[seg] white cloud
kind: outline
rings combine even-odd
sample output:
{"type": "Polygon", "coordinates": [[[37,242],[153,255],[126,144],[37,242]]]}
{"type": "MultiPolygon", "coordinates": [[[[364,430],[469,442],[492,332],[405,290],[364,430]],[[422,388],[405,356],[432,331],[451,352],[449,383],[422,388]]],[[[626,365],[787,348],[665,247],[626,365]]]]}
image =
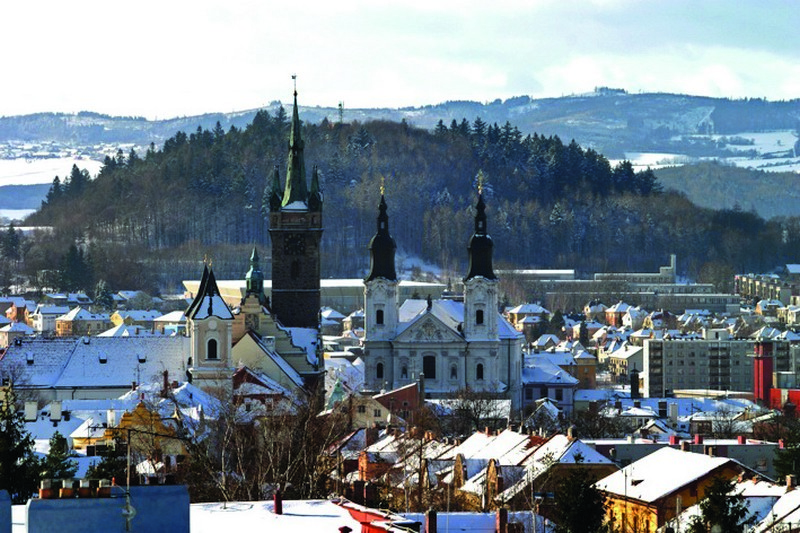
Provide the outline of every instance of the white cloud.
{"type": "Polygon", "coordinates": [[[598,0],[575,2],[504,0],[387,1],[354,0],[298,2],[292,5],[250,0],[227,2],[220,0],[143,0],[134,4],[89,0],[74,3],[43,1],[9,3],[0,8],[0,20],[11,21],[0,35],[0,49],[4,49],[4,83],[0,85],[0,114],[89,109],[106,113],[160,117],[251,108],[291,97],[291,73],[297,73],[302,104],[334,105],[343,99],[349,107],[418,105],[457,99],[489,100],[523,94],[548,96],[587,91],[600,84],[639,90],[790,99],[800,97],[799,41],[795,36],[800,14],[794,3],[774,0],[732,7],[729,2],[598,0]]]}

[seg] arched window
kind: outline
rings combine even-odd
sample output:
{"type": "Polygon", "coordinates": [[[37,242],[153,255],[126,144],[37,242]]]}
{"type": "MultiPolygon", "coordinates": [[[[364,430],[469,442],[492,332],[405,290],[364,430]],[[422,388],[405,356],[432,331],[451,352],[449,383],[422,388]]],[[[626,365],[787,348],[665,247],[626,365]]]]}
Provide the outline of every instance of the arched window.
{"type": "Polygon", "coordinates": [[[216,339],[209,339],[207,343],[207,359],[218,359],[218,349],[217,351],[218,345],[216,339]]]}
{"type": "Polygon", "coordinates": [[[450,379],[453,380],[457,379],[458,376],[457,365],[453,364],[450,367],[450,379]]]}
{"type": "Polygon", "coordinates": [[[481,309],[477,309],[475,315],[475,321],[476,325],[480,325],[484,323],[484,311],[481,309]]]}
{"type": "Polygon", "coordinates": [[[401,379],[407,379],[408,377],[408,369],[406,365],[403,365],[401,368],[401,379]]]}
{"type": "Polygon", "coordinates": [[[423,372],[426,379],[436,379],[436,356],[432,355],[427,355],[423,357],[423,372]]]}
{"type": "Polygon", "coordinates": [[[384,311],[381,309],[377,309],[376,312],[376,317],[375,317],[377,326],[378,325],[383,325],[384,323],[384,311]]]}
{"type": "Polygon", "coordinates": [[[384,367],[383,363],[379,362],[376,367],[376,378],[379,379],[383,379],[384,377],[384,367]]]}
{"type": "Polygon", "coordinates": [[[476,367],[476,380],[480,380],[479,381],[484,379],[484,367],[482,363],[478,363],[476,367]]]}

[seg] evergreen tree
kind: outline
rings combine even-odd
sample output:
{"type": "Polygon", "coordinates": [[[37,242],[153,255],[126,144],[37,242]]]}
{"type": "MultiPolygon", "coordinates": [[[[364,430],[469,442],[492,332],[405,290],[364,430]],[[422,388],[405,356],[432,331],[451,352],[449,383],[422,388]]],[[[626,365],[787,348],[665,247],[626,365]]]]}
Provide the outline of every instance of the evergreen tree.
{"type": "Polygon", "coordinates": [[[556,488],[555,495],[555,519],[557,533],[596,533],[605,531],[606,509],[605,497],[599,490],[594,487],[595,480],[589,472],[582,468],[577,468],[570,471],[556,488]]]}
{"type": "Polygon", "coordinates": [[[72,244],[68,250],[67,254],[62,257],[61,264],[59,271],[59,280],[60,290],[68,292],[83,290],[88,290],[92,288],[92,275],[90,265],[86,260],[82,250],[78,249],[76,245],[72,244]]]}
{"type": "Polygon", "coordinates": [[[61,199],[63,192],[61,183],[60,178],[56,176],[46,196],[44,203],[51,206],[56,203],[61,199]]]}
{"type": "Polygon", "coordinates": [[[552,315],[550,319],[549,326],[549,333],[559,336],[561,335],[565,322],[562,314],[560,310],[556,310],[552,315]]]}
{"type": "Polygon", "coordinates": [[[14,503],[20,504],[26,502],[34,493],[37,489],[41,464],[33,452],[34,438],[24,429],[24,418],[22,413],[16,410],[13,389],[9,389],[5,399],[0,405],[0,488],[8,491],[14,503]]]}
{"type": "Polygon", "coordinates": [[[77,471],[78,467],[77,463],[71,459],[76,455],[70,451],[67,439],[60,432],[56,431],[50,439],[50,449],[48,454],[42,463],[42,478],[47,479],[66,479],[74,477],[77,471]]]}
{"type": "Polygon", "coordinates": [[[20,237],[19,232],[15,229],[13,221],[11,222],[5,233],[2,237],[2,241],[0,243],[0,252],[4,258],[14,261],[20,260],[20,237]]]}
{"type": "Polygon", "coordinates": [[[127,450],[126,445],[123,439],[119,437],[115,437],[113,446],[109,448],[105,455],[103,455],[100,461],[89,468],[86,475],[87,479],[104,479],[113,480],[120,485],[126,483],[127,475],[127,450]]]}
{"type": "Polygon", "coordinates": [[[111,310],[114,306],[114,299],[106,281],[101,279],[96,284],[94,292],[94,301],[97,306],[104,310],[111,310]]]}
{"type": "Polygon", "coordinates": [[[716,477],[705,490],[703,499],[700,503],[701,515],[696,517],[689,526],[689,533],[711,533],[713,526],[721,526],[720,531],[727,533],[743,533],[746,527],[755,520],[755,516],[750,516],[745,499],[741,494],[732,492],[735,486],[735,481],[726,479],[722,477],[716,477]]]}

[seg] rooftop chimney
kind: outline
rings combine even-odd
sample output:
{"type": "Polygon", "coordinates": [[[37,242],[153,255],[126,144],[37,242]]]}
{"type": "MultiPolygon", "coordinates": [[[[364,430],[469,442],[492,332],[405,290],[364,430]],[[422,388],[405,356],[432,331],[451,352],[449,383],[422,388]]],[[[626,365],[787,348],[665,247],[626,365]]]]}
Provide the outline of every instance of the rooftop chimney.
{"type": "Polygon", "coordinates": [[[508,515],[508,510],[505,506],[497,510],[496,519],[496,524],[495,531],[499,533],[504,533],[507,531],[508,515]]]}
{"type": "Polygon", "coordinates": [[[426,533],[437,533],[437,513],[434,509],[429,509],[425,514],[425,529],[426,533]]]}

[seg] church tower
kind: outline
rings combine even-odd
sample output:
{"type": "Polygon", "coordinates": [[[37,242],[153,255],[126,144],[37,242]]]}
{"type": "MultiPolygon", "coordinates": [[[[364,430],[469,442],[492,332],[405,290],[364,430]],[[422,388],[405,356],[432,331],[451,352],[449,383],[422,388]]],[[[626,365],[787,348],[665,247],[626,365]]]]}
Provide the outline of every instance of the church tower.
{"type": "Polygon", "coordinates": [[[382,185],[377,222],[377,232],[371,240],[369,245],[370,255],[370,271],[364,281],[365,285],[365,338],[370,341],[389,341],[394,338],[396,332],[398,320],[398,282],[395,267],[395,260],[396,244],[389,232],[387,208],[382,185]]]}
{"type": "Polygon", "coordinates": [[[482,186],[479,184],[474,233],[470,239],[468,248],[469,256],[469,268],[468,273],[464,280],[464,336],[467,341],[494,340],[498,339],[497,315],[498,311],[498,296],[497,291],[498,279],[493,271],[492,262],[493,242],[487,231],[487,220],[485,212],[485,205],[482,194],[482,186]]]}
{"type": "Polygon", "coordinates": [[[213,271],[207,265],[204,269],[199,289],[193,301],[185,312],[189,334],[191,340],[189,372],[192,382],[206,390],[223,386],[230,381],[230,376],[233,371],[231,358],[233,315],[220,295],[213,271]]]}
{"type": "Polygon", "coordinates": [[[297,93],[295,89],[289,146],[287,175],[282,197],[280,193],[280,178],[276,168],[270,198],[270,234],[272,245],[272,285],[271,308],[273,313],[284,326],[318,328],[318,315],[320,307],[320,244],[322,233],[322,206],[323,200],[317,168],[313,168],[310,192],[307,187],[304,157],[304,143],[301,137],[301,125],[298,112],[297,93]]]}

